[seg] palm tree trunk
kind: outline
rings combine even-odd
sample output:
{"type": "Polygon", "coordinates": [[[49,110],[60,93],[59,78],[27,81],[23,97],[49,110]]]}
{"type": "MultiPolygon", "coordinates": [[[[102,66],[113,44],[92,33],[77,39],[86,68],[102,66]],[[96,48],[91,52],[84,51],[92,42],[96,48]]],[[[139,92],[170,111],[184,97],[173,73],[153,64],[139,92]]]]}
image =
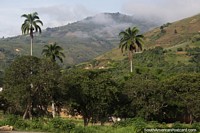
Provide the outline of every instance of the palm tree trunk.
{"type": "Polygon", "coordinates": [[[53,99],[52,101],[52,113],[53,119],[55,116],[55,103],[53,99]]]}
{"type": "Polygon", "coordinates": [[[133,71],[133,62],[131,58],[130,63],[130,70],[132,74],[133,71]]]}
{"type": "Polygon", "coordinates": [[[31,36],[31,57],[32,55],[33,43],[33,38],[31,36]]]}
{"type": "Polygon", "coordinates": [[[130,71],[132,74],[133,70],[133,66],[132,55],[131,51],[129,51],[129,55],[130,67],[130,71]]]}

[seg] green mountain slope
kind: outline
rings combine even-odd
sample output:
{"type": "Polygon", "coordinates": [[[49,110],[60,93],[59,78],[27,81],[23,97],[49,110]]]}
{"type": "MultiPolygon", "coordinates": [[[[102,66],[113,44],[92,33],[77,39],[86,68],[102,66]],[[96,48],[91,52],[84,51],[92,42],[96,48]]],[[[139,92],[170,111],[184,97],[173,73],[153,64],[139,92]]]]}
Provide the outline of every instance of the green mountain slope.
{"type": "Polygon", "coordinates": [[[195,41],[194,39],[199,37],[200,29],[200,24],[199,26],[200,20],[200,14],[187,18],[183,19],[184,20],[177,21],[173,23],[167,23],[153,30],[148,32],[145,34],[146,40],[146,47],[157,46],[168,47],[172,47],[185,43],[189,44],[190,42],[191,41],[195,41]]]}
{"type": "MultiPolygon", "coordinates": [[[[37,56],[41,56],[41,52],[44,45],[54,42],[63,47],[66,58],[64,59],[64,63],[69,65],[71,64],[75,64],[89,60],[105,52],[110,50],[118,45],[118,33],[126,28],[130,26],[136,26],[140,28],[143,32],[147,31],[152,28],[159,25],[155,22],[148,20],[136,18],[132,16],[129,16],[118,13],[103,13],[97,15],[93,17],[89,17],[83,20],[63,26],[59,27],[52,28],[48,28],[40,35],[36,34],[34,40],[33,51],[33,55],[37,56]]],[[[9,64],[9,60],[13,60],[14,57],[24,55],[28,55],[30,52],[30,38],[27,34],[27,36],[19,36],[7,38],[0,39],[0,60],[1,64],[0,69],[8,64],[9,64]]]]}
{"type": "MultiPolygon", "coordinates": [[[[193,16],[182,20],[171,23],[167,23],[145,33],[144,32],[145,40],[144,45],[144,49],[150,49],[155,47],[158,46],[165,48],[165,50],[169,51],[165,56],[167,61],[175,63],[180,62],[186,63],[187,64],[190,58],[186,54],[186,49],[194,47],[200,47],[200,14],[193,16]]],[[[99,56],[95,59],[101,60],[102,59],[121,60],[127,57],[126,54],[122,54],[120,50],[121,49],[115,48],[114,49],[99,56]]]]}

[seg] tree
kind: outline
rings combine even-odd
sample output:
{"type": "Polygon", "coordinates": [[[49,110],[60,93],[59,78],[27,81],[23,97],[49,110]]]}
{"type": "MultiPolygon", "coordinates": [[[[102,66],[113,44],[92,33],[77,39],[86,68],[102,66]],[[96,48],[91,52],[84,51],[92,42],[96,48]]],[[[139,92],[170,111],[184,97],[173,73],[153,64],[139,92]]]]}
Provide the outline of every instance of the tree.
{"type": "Polygon", "coordinates": [[[41,30],[41,26],[40,28],[39,24],[42,25],[43,25],[43,23],[38,16],[38,14],[39,13],[35,12],[31,14],[24,14],[20,17],[24,17],[25,18],[24,22],[21,27],[22,33],[23,34],[29,34],[31,38],[31,57],[32,55],[33,39],[34,35],[33,37],[34,32],[39,32],[39,33],[43,32],[41,30]]]}
{"type": "Polygon", "coordinates": [[[128,97],[131,102],[130,103],[128,112],[130,116],[128,117],[133,117],[138,116],[136,117],[141,117],[147,120],[159,120],[160,117],[159,114],[161,110],[165,105],[165,100],[164,102],[162,91],[159,86],[159,80],[155,77],[152,75],[146,74],[140,75],[134,75],[129,77],[124,81],[124,85],[121,93],[128,97]],[[131,112],[132,114],[129,113],[131,112]]]}
{"type": "Polygon", "coordinates": [[[58,46],[56,42],[54,44],[48,45],[43,46],[45,47],[42,52],[43,55],[51,60],[51,61],[56,62],[56,59],[59,59],[61,62],[62,64],[63,60],[62,58],[65,57],[64,53],[60,51],[64,50],[63,49],[62,47],[58,46]]]}
{"type": "Polygon", "coordinates": [[[196,70],[198,72],[200,72],[200,53],[195,53],[197,54],[192,55],[191,59],[189,61],[195,64],[196,70]]]}
{"type": "MultiPolygon", "coordinates": [[[[52,62],[56,62],[56,59],[59,59],[61,62],[62,64],[63,60],[62,58],[65,57],[64,53],[60,52],[63,50],[62,47],[58,46],[55,42],[54,44],[48,45],[43,46],[46,48],[44,49],[43,49],[42,53],[45,57],[50,59],[52,62]]],[[[54,118],[55,116],[55,103],[53,97],[52,98],[52,114],[54,118]]]]}
{"type": "Polygon", "coordinates": [[[33,116],[39,116],[48,114],[47,108],[50,100],[51,100],[53,93],[52,95],[51,91],[56,92],[52,89],[57,89],[58,81],[60,74],[60,70],[58,65],[48,60],[42,60],[36,57],[32,56],[23,56],[21,57],[16,59],[6,71],[5,76],[4,83],[4,87],[3,94],[10,104],[11,102],[14,106],[15,112],[19,112],[19,114],[23,114],[23,119],[28,118],[32,119],[33,116]]]}
{"type": "Polygon", "coordinates": [[[127,51],[128,49],[128,55],[130,63],[130,70],[131,72],[133,71],[132,58],[134,50],[136,53],[137,49],[142,50],[142,45],[144,36],[142,35],[138,35],[139,31],[136,27],[134,27],[131,29],[130,27],[124,31],[120,32],[119,35],[121,39],[120,38],[120,42],[119,49],[120,47],[123,54],[123,50],[127,51]]]}
{"type": "Polygon", "coordinates": [[[103,70],[94,70],[90,71],[86,70],[74,70],[70,71],[66,72],[68,73],[63,74],[62,83],[63,88],[65,88],[66,97],[69,105],[72,109],[72,110],[76,110],[77,112],[83,116],[84,122],[84,126],[87,126],[90,121],[94,122],[99,121],[104,122],[105,118],[106,118],[113,113],[111,109],[111,106],[115,98],[115,95],[117,91],[116,84],[112,79],[110,74],[103,70]]]}
{"type": "Polygon", "coordinates": [[[164,84],[163,88],[165,88],[166,94],[165,98],[168,105],[163,111],[167,115],[166,118],[174,120],[171,122],[178,121],[179,121],[187,123],[191,123],[195,121],[199,121],[200,119],[200,107],[199,103],[200,99],[200,74],[196,73],[182,73],[169,78],[164,81],[163,86],[164,84]]]}

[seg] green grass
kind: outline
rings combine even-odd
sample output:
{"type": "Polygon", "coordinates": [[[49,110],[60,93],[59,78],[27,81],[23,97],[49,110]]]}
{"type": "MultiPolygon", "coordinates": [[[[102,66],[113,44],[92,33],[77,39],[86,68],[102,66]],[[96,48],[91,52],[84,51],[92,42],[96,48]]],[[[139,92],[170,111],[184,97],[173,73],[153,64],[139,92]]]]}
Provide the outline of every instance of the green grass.
{"type": "Polygon", "coordinates": [[[57,133],[140,133],[144,131],[144,129],[148,129],[157,128],[161,129],[172,128],[192,128],[197,130],[200,131],[200,123],[195,123],[191,125],[189,124],[174,123],[172,124],[159,123],[154,121],[150,121],[148,122],[140,118],[126,119],[128,120],[124,121],[118,122],[113,125],[114,124],[106,124],[105,126],[95,125],[90,125],[86,127],[83,126],[83,120],[69,119],[57,118],[51,119],[53,118],[39,118],[31,120],[24,120],[20,117],[16,116],[7,116],[3,119],[0,119],[0,126],[5,125],[10,125],[14,126],[14,129],[18,131],[39,131],[57,133]]]}

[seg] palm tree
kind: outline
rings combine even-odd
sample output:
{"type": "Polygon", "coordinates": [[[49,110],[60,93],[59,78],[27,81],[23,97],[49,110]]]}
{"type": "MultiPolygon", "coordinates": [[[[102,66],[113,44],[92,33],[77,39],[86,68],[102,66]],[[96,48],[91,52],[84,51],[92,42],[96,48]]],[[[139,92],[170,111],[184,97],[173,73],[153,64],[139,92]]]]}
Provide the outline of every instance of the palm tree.
{"type": "Polygon", "coordinates": [[[137,49],[142,50],[143,38],[145,37],[142,35],[138,35],[139,31],[136,27],[134,27],[131,29],[130,27],[128,28],[124,31],[120,32],[119,35],[121,39],[120,38],[120,43],[119,48],[121,48],[122,54],[124,50],[127,51],[128,49],[128,55],[130,63],[130,70],[131,72],[133,71],[132,58],[134,50],[136,53],[137,49]]]}
{"type": "Polygon", "coordinates": [[[22,33],[23,34],[29,34],[31,38],[31,57],[32,55],[32,51],[33,45],[32,47],[33,43],[33,39],[34,35],[33,37],[34,32],[38,32],[40,33],[42,32],[40,27],[39,24],[43,26],[43,23],[38,16],[38,13],[36,12],[29,14],[24,14],[20,17],[24,17],[25,18],[24,22],[21,27],[22,33]]]}
{"type": "Polygon", "coordinates": [[[46,45],[43,47],[45,47],[42,52],[43,55],[48,58],[52,60],[50,61],[56,62],[56,59],[59,59],[62,64],[63,62],[63,57],[65,57],[64,53],[60,51],[64,50],[61,48],[63,47],[58,46],[56,42],[50,45],[46,45]]]}
{"type": "MultiPolygon", "coordinates": [[[[64,53],[60,52],[63,50],[62,47],[58,46],[56,43],[56,42],[50,45],[45,45],[45,47],[44,45],[45,49],[43,49],[42,53],[45,57],[49,58],[52,62],[56,62],[56,59],[58,59],[62,62],[60,63],[63,63],[63,61],[62,57],[65,57],[64,53]]],[[[53,96],[52,97],[52,115],[54,119],[55,116],[55,102],[53,96]]]]}

